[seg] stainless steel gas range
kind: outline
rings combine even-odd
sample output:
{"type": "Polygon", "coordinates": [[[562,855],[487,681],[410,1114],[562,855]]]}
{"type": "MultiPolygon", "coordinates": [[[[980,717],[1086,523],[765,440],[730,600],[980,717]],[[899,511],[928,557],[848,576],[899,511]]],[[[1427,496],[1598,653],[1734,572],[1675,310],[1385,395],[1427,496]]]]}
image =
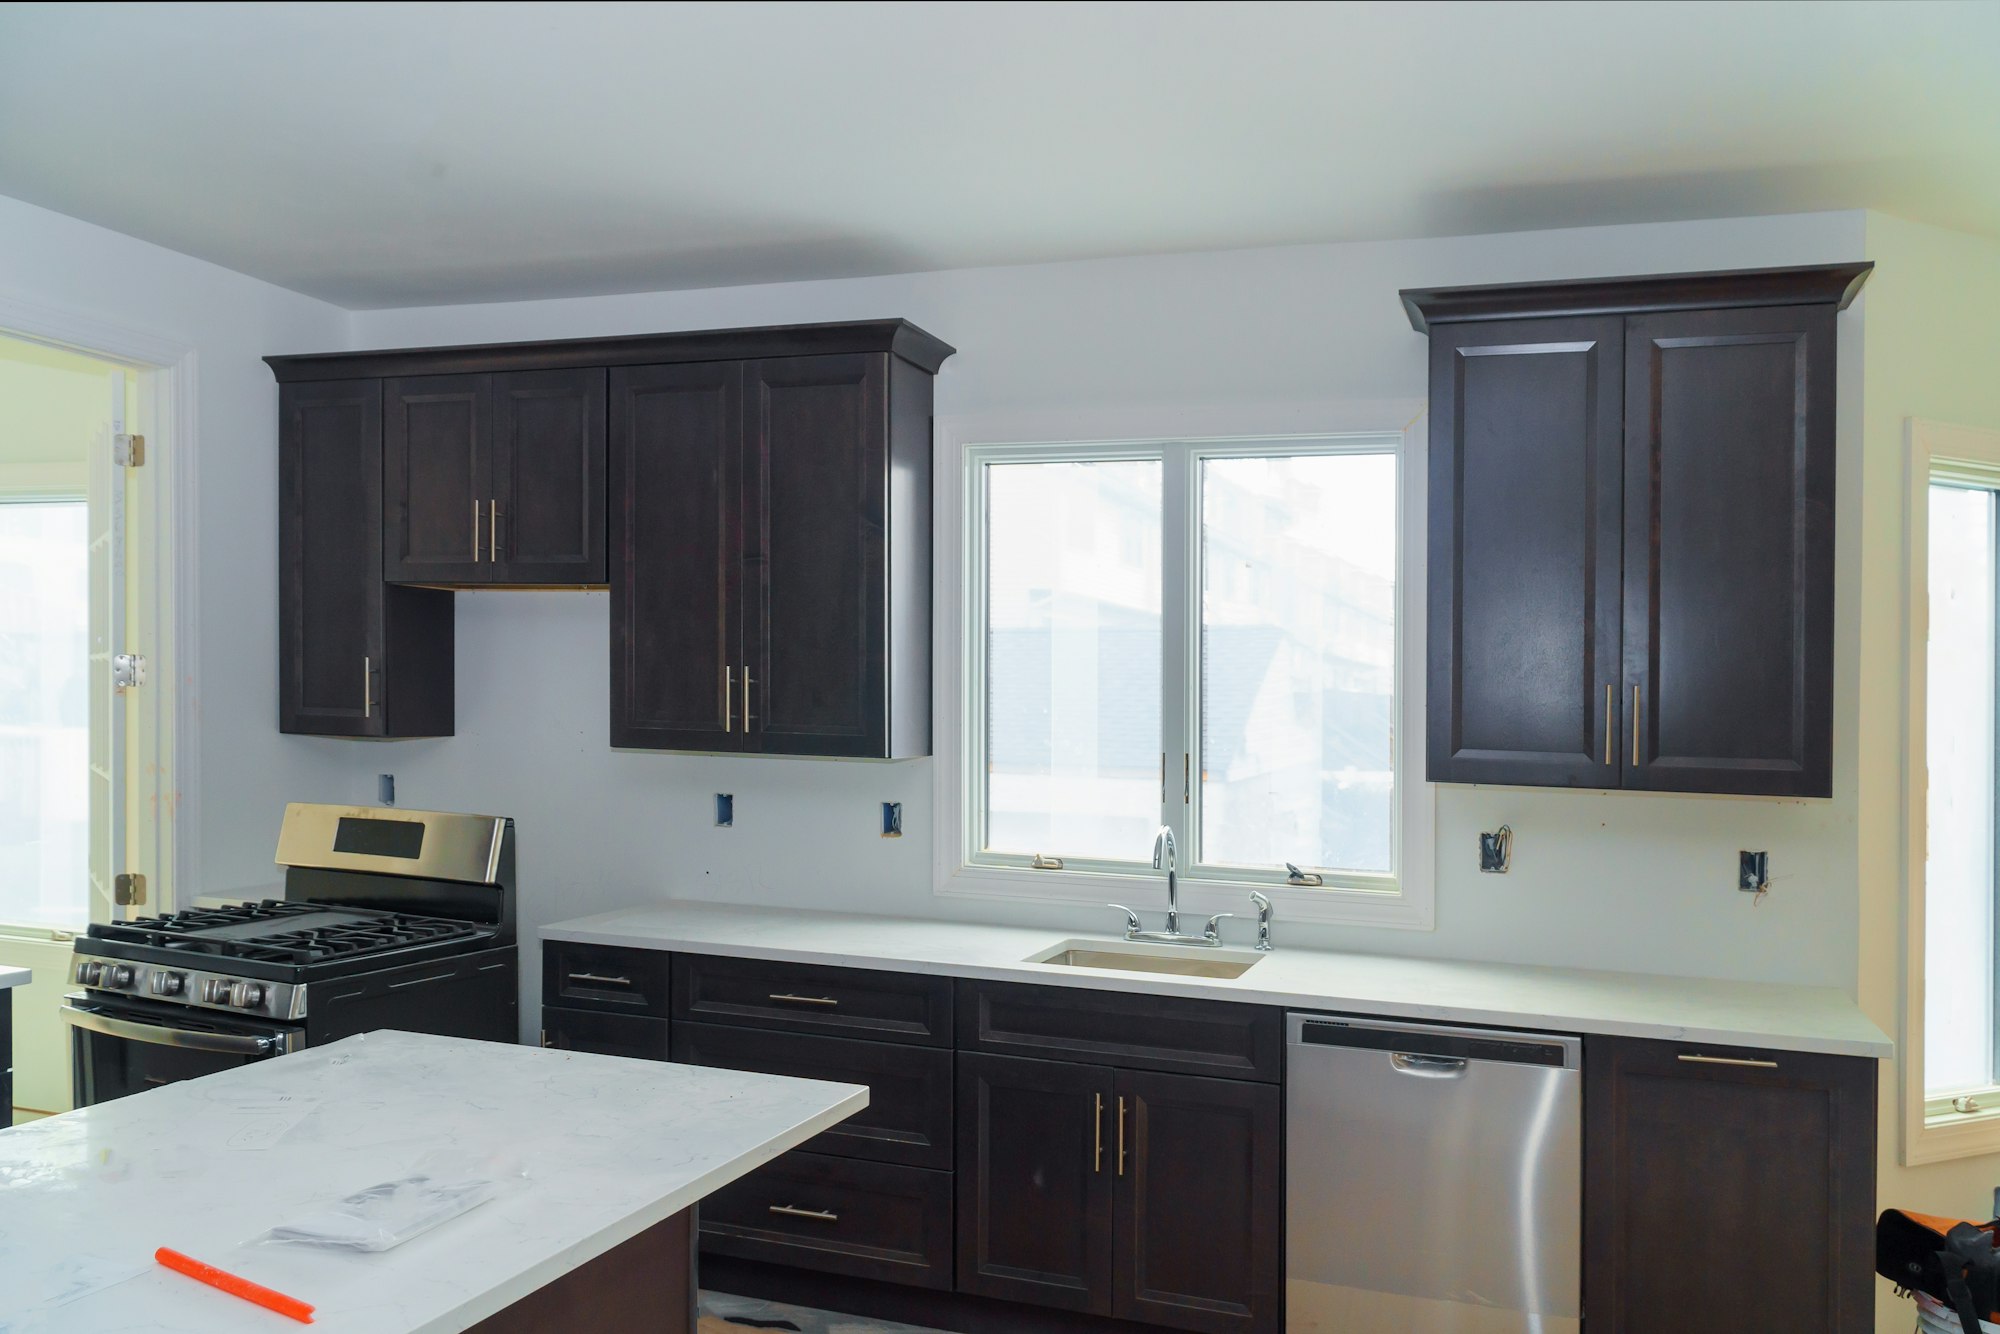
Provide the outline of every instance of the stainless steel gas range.
{"type": "Polygon", "coordinates": [[[284,898],[91,926],[75,943],[70,980],[85,990],[68,996],[62,1012],[71,1027],[75,1101],[79,1107],[375,1029],[392,1028],[512,1043],[518,1039],[514,827],[506,817],[293,803],[287,807],[278,842],[278,863],[285,868],[284,898]]]}

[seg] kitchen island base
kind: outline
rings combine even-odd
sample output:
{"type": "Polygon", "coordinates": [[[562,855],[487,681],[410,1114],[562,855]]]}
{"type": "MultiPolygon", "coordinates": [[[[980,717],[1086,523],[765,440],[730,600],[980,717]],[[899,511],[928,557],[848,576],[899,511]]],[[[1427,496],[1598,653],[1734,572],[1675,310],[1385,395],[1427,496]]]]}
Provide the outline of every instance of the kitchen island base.
{"type": "Polygon", "coordinates": [[[644,1330],[651,1334],[691,1334],[695,1326],[696,1295],[693,1209],[675,1214],[470,1327],[468,1334],[543,1334],[558,1330],[644,1330]]]}

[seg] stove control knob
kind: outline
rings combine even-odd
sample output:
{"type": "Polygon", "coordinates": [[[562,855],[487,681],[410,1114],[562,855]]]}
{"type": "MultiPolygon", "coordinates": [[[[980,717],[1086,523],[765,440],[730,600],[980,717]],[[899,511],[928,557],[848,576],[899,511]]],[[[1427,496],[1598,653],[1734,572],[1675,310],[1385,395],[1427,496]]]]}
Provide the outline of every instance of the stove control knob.
{"type": "Polygon", "coordinates": [[[131,987],[135,979],[134,969],[127,965],[117,965],[111,968],[109,976],[109,986],[123,988],[131,987]]]}
{"type": "Polygon", "coordinates": [[[76,980],[81,984],[87,986],[97,986],[104,973],[104,965],[97,962],[83,962],[78,964],[76,971],[76,980]]]}
{"type": "Polygon", "coordinates": [[[183,993],[185,986],[185,974],[157,970],[151,974],[150,989],[155,994],[163,996],[177,996],[183,993]]]}
{"type": "Polygon", "coordinates": [[[237,1008],[254,1009],[262,1005],[266,988],[261,984],[250,982],[237,982],[230,989],[229,1003],[237,1008]]]}
{"type": "Polygon", "coordinates": [[[201,1002],[213,1004],[229,1004],[231,984],[227,979],[211,978],[202,982],[200,992],[201,1002]]]}

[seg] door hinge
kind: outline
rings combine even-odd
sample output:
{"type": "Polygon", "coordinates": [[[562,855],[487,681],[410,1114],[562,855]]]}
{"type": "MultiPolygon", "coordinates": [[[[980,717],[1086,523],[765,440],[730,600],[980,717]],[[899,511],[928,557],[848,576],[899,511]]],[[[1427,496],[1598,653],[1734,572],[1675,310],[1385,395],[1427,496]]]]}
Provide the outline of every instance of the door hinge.
{"type": "Polygon", "coordinates": [[[148,661],[145,655],[126,653],[112,656],[112,673],[114,688],[121,690],[144,686],[147,680],[148,661]]]}
{"type": "Polygon", "coordinates": [[[145,437],[141,434],[116,433],[113,437],[113,461],[116,466],[134,468],[143,467],[145,460],[145,437]]]}
{"type": "Polygon", "coordinates": [[[114,877],[114,903],[119,906],[133,906],[144,905],[147,901],[147,877],[141,873],[120,873],[114,877]]]}

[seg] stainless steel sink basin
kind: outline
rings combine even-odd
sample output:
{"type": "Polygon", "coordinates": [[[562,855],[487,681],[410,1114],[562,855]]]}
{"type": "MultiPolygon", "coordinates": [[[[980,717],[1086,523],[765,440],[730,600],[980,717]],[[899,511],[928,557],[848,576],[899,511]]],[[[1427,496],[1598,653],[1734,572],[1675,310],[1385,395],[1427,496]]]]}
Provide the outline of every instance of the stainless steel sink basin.
{"type": "Polygon", "coordinates": [[[1024,961],[1063,967],[1220,979],[1237,979],[1265,957],[1254,952],[1223,948],[1134,946],[1112,941],[1067,940],[1024,961]]]}

